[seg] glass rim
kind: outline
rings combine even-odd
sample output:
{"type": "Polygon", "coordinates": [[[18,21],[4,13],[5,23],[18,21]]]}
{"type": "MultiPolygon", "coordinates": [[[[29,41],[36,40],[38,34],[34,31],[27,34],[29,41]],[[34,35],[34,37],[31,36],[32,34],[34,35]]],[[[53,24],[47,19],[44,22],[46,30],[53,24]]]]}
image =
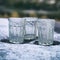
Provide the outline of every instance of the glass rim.
{"type": "Polygon", "coordinates": [[[55,19],[48,19],[50,18],[46,19],[40,18],[42,19],[37,19],[40,20],[46,20],[51,21],[55,21],[55,19]]]}
{"type": "Polygon", "coordinates": [[[24,18],[15,18],[11,17],[13,18],[8,18],[8,20],[13,20],[14,19],[18,20],[19,19],[20,20],[24,18]]]}
{"type": "Polygon", "coordinates": [[[27,21],[37,21],[39,19],[35,17],[25,17],[22,19],[25,19],[27,21]]]}

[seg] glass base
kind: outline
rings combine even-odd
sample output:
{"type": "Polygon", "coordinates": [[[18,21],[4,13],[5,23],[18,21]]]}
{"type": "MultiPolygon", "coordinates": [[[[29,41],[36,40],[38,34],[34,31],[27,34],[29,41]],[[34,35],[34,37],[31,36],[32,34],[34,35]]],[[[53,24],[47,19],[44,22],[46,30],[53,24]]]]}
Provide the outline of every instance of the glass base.
{"type": "Polygon", "coordinates": [[[10,41],[10,43],[19,44],[19,42],[14,41],[10,41]]]}
{"type": "Polygon", "coordinates": [[[9,42],[17,44],[22,43],[23,43],[24,39],[22,38],[24,37],[17,39],[9,39],[9,42]]]}
{"type": "Polygon", "coordinates": [[[36,39],[35,35],[33,34],[26,34],[24,39],[27,40],[31,40],[36,39]]]}
{"type": "Polygon", "coordinates": [[[44,43],[39,42],[38,41],[39,45],[52,45],[53,43],[52,41],[51,43],[45,42],[46,43],[42,42],[44,43]]]}

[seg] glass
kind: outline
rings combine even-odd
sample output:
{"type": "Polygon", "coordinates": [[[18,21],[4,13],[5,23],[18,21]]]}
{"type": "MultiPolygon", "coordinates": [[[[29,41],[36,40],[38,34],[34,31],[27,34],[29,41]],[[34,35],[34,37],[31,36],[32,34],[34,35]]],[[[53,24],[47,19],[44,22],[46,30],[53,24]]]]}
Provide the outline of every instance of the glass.
{"type": "Polygon", "coordinates": [[[9,18],[9,38],[10,42],[15,43],[23,43],[24,39],[24,19],[22,18],[9,18]]]}
{"type": "Polygon", "coordinates": [[[27,17],[23,18],[25,19],[25,40],[29,40],[36,39],[36,22],[37,18],[31,17],[27,17]]]}
{"type": "Polygon", "coordinates": [[[53,19],[39,19],[37,23],[38,25],[38,41],[40,45],[49,45],[53,44],[54,37],[52,36],[54,36],[54,32],[55,20],[53,19]]]}

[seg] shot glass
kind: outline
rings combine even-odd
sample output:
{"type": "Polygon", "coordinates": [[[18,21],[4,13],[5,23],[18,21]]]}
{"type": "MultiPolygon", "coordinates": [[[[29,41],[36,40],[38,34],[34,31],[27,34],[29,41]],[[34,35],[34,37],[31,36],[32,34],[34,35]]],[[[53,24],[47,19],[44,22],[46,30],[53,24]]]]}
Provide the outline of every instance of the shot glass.
{"type": "Polygon", "coordinates": [[[52,45],[53,43],[54,38],[53,35],[54,37],[54,32],[55,20],[53,19],[38,19],[37,23],[38,27],[38,41],[40,45],[52,45]]]}
{"type": "Polygon", "coordinates": [[[25,23],[24,24],[24,19],[22,18],[9,18],[9,41],[13,43],[23,43],[24,39],[24,29],[25,31],[24,27],[25,23]]]}
{"type": "Polygon", "coordinates": [[[31,40],[36,39],[36,24],[37,18],[33,17],[27,17],[23,18],[25,19],[25,38],[23,39],[27,40],[31,40]]]}

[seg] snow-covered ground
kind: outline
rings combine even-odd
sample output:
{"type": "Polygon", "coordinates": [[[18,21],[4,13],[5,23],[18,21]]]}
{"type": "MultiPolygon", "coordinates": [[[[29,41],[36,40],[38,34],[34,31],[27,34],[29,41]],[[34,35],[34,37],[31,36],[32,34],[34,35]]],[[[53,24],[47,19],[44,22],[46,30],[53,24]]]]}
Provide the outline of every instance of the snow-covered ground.
{"type": "Polygon", "coordinates": [[[60,45],[56,46],[58,45],[54,46],[43,46],[31,44],[12,44],[4,43],[0,42],[0,60],[60,60],[60,45]]]}

